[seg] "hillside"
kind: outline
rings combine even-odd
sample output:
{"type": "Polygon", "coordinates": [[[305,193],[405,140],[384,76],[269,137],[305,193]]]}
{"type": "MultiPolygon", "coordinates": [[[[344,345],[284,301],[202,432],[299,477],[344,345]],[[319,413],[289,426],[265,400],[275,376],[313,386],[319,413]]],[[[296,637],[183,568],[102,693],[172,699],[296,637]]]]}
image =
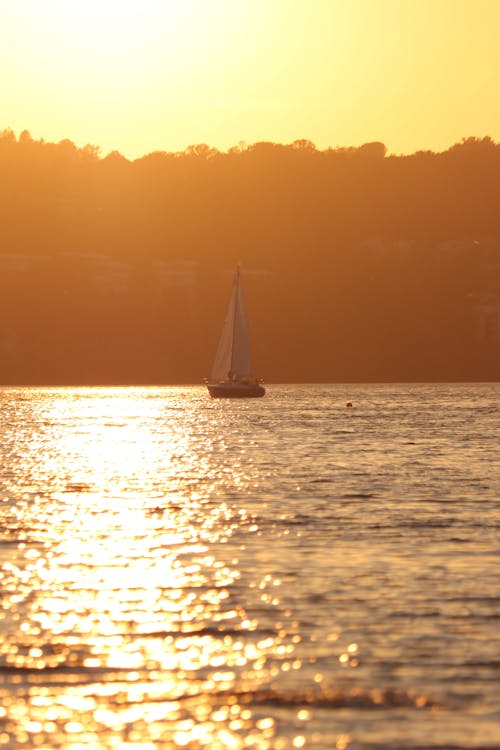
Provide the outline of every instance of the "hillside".
{"type": "Polygon", "coordinates": [[[232,269],[242,261],[256,372],[268,381],[498,380],[500,368],[500,147],[490,139],[469,138],[441,153],[421,152],[407,156],[388,155],[382,143],[320,151],[306,140],[287,145],[260,143],[220,152],[201,144],[180,153],[155,152],[131,163],[115,152],[101,158],[97,147],[78,148],[68,140],[57,144],[34,141],[26,131],[18,137],[8,130],[0,136],[0,381],[5,384],[162,383],[200,382],[208,373],[229,293],[232,269]]]}

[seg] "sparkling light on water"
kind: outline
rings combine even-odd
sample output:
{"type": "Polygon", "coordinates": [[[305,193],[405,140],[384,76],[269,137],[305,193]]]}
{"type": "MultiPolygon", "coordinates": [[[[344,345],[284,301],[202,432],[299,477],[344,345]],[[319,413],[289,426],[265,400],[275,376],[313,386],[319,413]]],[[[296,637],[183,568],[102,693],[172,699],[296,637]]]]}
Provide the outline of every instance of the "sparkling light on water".
{"type": "MultiPolygon", "coordinates": [[[[495,597],[500,479],[496,454],[497,413],[483,414],[483,435],[479,447],[465,398],[455,410],[454,429],[442,424],[421,393],[406,392],[405,409],[381,389],[348,392],[322,387],[312,400],[308,391],[277,388],[257,403],[213,403],[201,388],[6,389],[1,392],[2,472],[0,479],[0,746],[59,748],[241,748],[364,747],[414,747],[424,737],[460,741],[469,719],[460,695],[476,684],[486,698],[472,709],[485,745],[493,735],[487,712],[495,705],[488,688],[499,641],[490,624],[499,604],[495,597]],[[404,746],[388,718],[396,711],[406,723],[404,746]],[[481,528],[477,531],[477,500],[481,499],[481,528]],[[431,671],[437,653],[441,672],[431,671]],[[347,395],[355,406],[345,410],[347,395]]],[[[483,389],[475,399],[488,410],[496,394],[483,389]]]]}
{"type": "MultiPolygon", "coordinates": [[[[1,651],[7,677],[2,694],[6,741],[20,744],[71,743],[100,742],[111,746],[145,739],[179,746],[244,747],[251,739],[254,746],[265,747],[274,733],[273,719],[259,718],[239,704],[236,693],[255,689],[268,680],[271,668],[268,661],[286,634],[261,637],[256,620],[249,619],[242,604],[231,601],[229,590],[239,579],[238,561],[220,547],[249,516],[245,507],[231,508],[221,488],[229,474],[232,488],[247,481],[237,461],[224,467],[210,462],[214,446],[197,427],[199,400],[174,391],[152,399],[147,390],[82,390],[23,393],[24,425],[10,435],[11,471],[2,494],[11,522],[14,556],[2,566],[2,588],[11,594],[3,602],[5,631],[1,651]]],[[[263,591],[271,579],[259,586],[263,591]]]]}

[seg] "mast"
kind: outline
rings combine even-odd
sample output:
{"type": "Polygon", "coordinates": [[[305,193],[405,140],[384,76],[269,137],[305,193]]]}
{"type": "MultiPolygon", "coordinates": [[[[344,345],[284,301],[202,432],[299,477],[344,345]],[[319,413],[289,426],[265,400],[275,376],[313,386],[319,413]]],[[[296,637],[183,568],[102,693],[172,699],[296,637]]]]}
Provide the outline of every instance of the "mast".
{"type": "Polygon", "coordinates": [[[238,310],[240,275],[240,265],[238,264],[237,266],[235,279],[234,284],[234,306],[232,326],[231,353],[230,368],[231,372],[234,372],[234,346],[236,331],[236,322],[238,318],[238,310]]]}

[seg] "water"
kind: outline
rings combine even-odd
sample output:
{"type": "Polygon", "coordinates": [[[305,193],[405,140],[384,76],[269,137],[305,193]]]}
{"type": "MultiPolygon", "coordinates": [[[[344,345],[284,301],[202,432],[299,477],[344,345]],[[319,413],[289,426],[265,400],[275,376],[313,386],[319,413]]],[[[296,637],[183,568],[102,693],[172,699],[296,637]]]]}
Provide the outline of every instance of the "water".
{"type": "Polygon", "coordinates": [[[283,749],[500,748],[500,462],[498,454],[500,384],[475,385],[270,386],[265,399],[238,402],[210,400],[203,388],[1,389],[0,562],[0,746],[8,748],[228,748],[283,749]]]}

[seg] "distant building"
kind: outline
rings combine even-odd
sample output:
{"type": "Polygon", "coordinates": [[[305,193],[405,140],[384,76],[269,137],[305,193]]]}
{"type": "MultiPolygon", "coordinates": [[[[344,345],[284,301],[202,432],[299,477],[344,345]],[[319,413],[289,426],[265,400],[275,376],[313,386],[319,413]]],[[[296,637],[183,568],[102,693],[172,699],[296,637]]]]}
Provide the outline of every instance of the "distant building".
{"type": "Polygon", "coordinates": [[[479,340],[482,342],[500,345],[500,300],[491,299],[482,301],[477,308],[479,319],[479,340]]]}
{"type": "Polygon", "coordinates": [[[482,288],[478,298],[477,312],[479,316],[479,340],[485,343],[489,343],[496,346],[500,345],[500,263],[497,261],[500,254],[500,248],[496,246],[491,247],[486,261],[480,264],[481,284],[482,288]]]}
{"type": "Polygon", "coordinates": [[[129,289],[132,268],[130,263],[124,262],[109,258],[107,258],[92,265],[93,270],[92,279],[95,286],[101,293],[110,293],[114,295],[126,294],[129,289]]]}
{"type": "Polygon", "coordinates": [[[87,269],[88,276],[93,287],[100,293],[105,294],[121,295],[126,293],[129,288],[132,269],[131,264],[100,253],[82,252],[65,252],[60,254],[61,257],[80,264],[87,269]]]}
{"type": "Polygon", "coordinates": [[[193,288],[196,286],[198,273],[198,264],[196,261],[188,260],[166,261],[158,259],[152,261],[152,270],[157,286],[163,289],[168,289],[174,287],[193,288]]]}
{"type": "Polygon", "coordinates": [[[24,273],[32,270],[34,267],[47,262],[51,260],[50,256],[15,252],[12,253],[0,252],[0,270],[8,271],[16,273],[24,273]]]}

